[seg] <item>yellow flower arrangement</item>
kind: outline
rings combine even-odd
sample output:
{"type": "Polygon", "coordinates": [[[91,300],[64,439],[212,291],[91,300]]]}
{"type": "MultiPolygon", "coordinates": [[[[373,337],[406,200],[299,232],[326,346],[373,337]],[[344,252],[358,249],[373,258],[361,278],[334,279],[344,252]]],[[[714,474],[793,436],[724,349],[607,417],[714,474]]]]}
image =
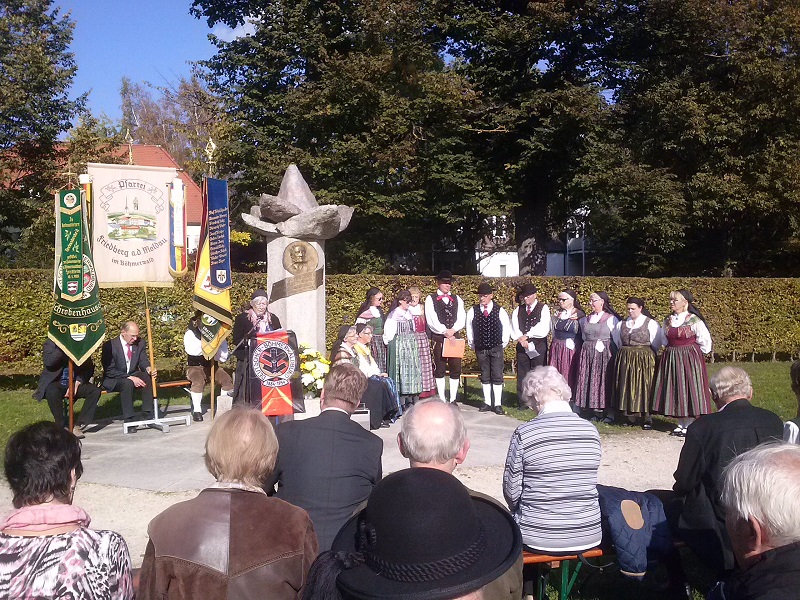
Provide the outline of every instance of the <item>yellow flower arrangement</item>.
{"type": "Polygon", "coordinates": [[[330,371],[330,362],[318,351],[312,349],[308,346],[304,344],[300,344],[299,349],[300,358],[301,380],[303,386],[304,392],[318,395],[322,389],[325,375],[330,371]]]}

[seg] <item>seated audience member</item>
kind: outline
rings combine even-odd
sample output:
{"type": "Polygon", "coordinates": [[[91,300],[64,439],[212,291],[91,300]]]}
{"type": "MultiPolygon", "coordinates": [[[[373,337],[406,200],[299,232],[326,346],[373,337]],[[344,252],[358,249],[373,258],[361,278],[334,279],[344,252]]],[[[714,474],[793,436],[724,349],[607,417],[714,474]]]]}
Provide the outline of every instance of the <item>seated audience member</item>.
{"type": "MultiPolygon", "coordinates": [[[[437,396],[419,401],[408,410],[401,422],[401,430],[397,438],[401,454],[408,459],[412,468],[428,468],[437,469],[452,474],[456,467],[464,461],[469,449],[469,441],[463,416],[455,404],[442,402],[437,396]]],[[[507,571],[494,581],[487,584],[482,590],[484,599],[517,599],[521,597],[523,578],[523,561],[521,551],[518,559],[507,571]]],[[[505,507],[489,496],[468,489],[470,495],[493,503],[501,510],[506,511],[505,507]]]]}
{"type": "MultiPolygon", "coordinates": [[[[101,360],[104,371],[102,386],[109,392],[119,392],[124,420],[130,422],[135,420],[133,404],[133,394],[135,389],[141,390],[143,421],[153,417],[153,390],[151,376],[155,376],[155,370],[151,366],[144,345],[139,337],[139,327],[133,320],[122,324],[120,336],[107,341],[102,346],[101,360]]],[[[137,428],[129,428],[128,433],[135,433],[137,428]]]]}
{"type": "Polygon", "coordinates": [[[356,352],[354,347],[358,339],[356,329],[353,325],[344,330],[344,335],[335,343],[331,353],[330,360],[331,364],[334,365],[345,362],[356,364],[357,360],[356,352]]]}
{"type": "Polygon", "coordinates": [[[355,363],[368,379],[368,386],[361,400],[370,411],[370,429],[377,429],[383,427],[388,427],[399,411],[399,402],[392,381],[383,373],[379,373],[379,368],[371,353],[370,343],[372,336],[372,326],[360,322],[356,327],[358,338],[353,348],[355,352],[355,363]]]}
{"type": "MultiPolygon", "coordinates": [[[[44,342],[42,355],[44,366],[34,397],[38,400],[47,399],[48,405],[56,423],[60,427],[69,426],[64,409],[64,399],[67,395],[68,387],[68,357],[53,341],[48,339],[44,342]]],[[[82,365],[73,368],[74,391],[73,400],[84,398],[83,408],[73,427],[72,432],[77,438],[85,438],[83,431],[90,426],[102,391],[88,380],[94,375],[94,362],[88,358],[82,365]]]]}
{"type": "Polygon", "coordinates": [[[726,514],[726,526],[739,570],[732,576],[715,587],[708,596],[709,600],[788,600],[800,597],[800,475],[800,446],[782,443],[761,445],[736,457],[725,470],[722,491],[722,501],[726,514]]]}
{"type": "Polygon", "coordinates": [[[535,418],[519,426],[513,434],[508,452],[503,479],[503,491],[510,510],[521,529],[524,544],[533,551],[541,553],[580,552],[597,546],[602,539],[600,510],[596,485],[601,456],[601,446],[597,428],[574,413],[569,405],[571,390],[563,376],[552,365],[533,368],[523,379],[522,399],[539,413],[535,418]]]}
{"type": "Polygon", "coordinates": [[[215,419],[206,443],[205,462],[216,482],[204,490],[194,499],[174,505],[153,519],[148,528],[150,538],[143,561],[137,598],[144,600],[166,598],[217,600],[243,598],[297,599],[306,581],[306,575],[319,549],[311,521],[305,511],[275,498],[268,498],[260,485],[274,466],[278,450],[278,444],[272,425],[258,409],[239,404],[215,419]]]}
{"type": "Polygon", "coordinates": [[[116,532],[89,529],[90,517],[84,510],[72,504],[75,487],[83,471],[81,460],[81,444],[75,436],[54,423],[42,421],[29,425],[10,436],[5,453],[5,476],[13,494],[14,510],[0,521],[0,554],[2,561],[0,572],[0,598],[64,598],[108,600],[125,600],[134,598],[130,556],[124,539],[116,532]]]}
{"type": "Polygon", "coordinates": [[[519,530],[508,512],[494,502],[472,494],[452,475],[435,468],[412,468],[393,473],[378,483],[364,508],[346,522],[336,537],[331,550],[322,554],[312,566],[303,598],[311,600],[389,598],[396,600],[434,600],[495,598],[484,593],[483,588],[513,567],[520,557],[522,546],[519,530]]]}
{"type": "Polygon", "coordinates": [[[350,418],[360,401],[367,386],[367,379],[354,364],[345,363],[332,366],[325,379],[321,396],[321,415],[305,420],[283,422],[276,427],[279,449],[276,467],[264,486],[268,493],[307,510],[314,525],[321,551],[328,550],[339,529],[368,496],[382,476],[381,458],[383,449],[383,441],[350,418]]]}
{"type": "Polygon", "coordinates": [[[720,499],[723,470],[734,457],[766,441],[781,440],[783,424],[780,418],[770,411],[753,406],[750,402],[754,391],[749,377],[744,370],[726,365],[710,379],[711,396],[717,408],[717,413],[705,415],[689,425],[675,474],[674,493],[678,500],[665,507],[668,517],[677,536],[684,540],[706,565],[717,572],[735,567],[729,539],[725,530],[725,511],[720,499]]]}
{"type": "Polygon", "coordinates": [[[792,390],[796,396],[798,408],[796,418],[785,423],[784,430],[784,435],[783,439],[788,442],[796,444],[800,444],[800,360],[793,362],[790,369],[791,384],[792,390]]]}
{"type": "MultiPolygon", "coordinates": [[[[202,410],[202,399],[205,386],[210,381],[212,361],[203,356],[200,327],[203,314],[200,310],[195,312],[184,335],[184,348],[187,355],[187,377],[191,383],[190,391],[192,406],[192,417],[195,422],[203,421],[202,410]]],[[[216,366],[214,377],[217,383],[221,386],[222,392],[233,396],[233,382],[229,373],[219,365],[216,366]]],[[[229,353],[227,341],[223,339],[213,360],[224,363],[228,358],[229,353]]]]}

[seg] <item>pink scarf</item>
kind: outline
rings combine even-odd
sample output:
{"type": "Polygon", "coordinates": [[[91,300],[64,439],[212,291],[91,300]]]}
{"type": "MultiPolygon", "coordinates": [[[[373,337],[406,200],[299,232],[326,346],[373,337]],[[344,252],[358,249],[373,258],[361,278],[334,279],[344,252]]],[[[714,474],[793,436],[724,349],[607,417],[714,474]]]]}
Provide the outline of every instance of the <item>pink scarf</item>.
{"type": "Polygon", "coordinates": [[[44,531],[65,525],[74,524],[84,527],[88,527],[91,520],[88,514],[80,507],[64,504],[51,504],[49,505],[42,505],[26,506],[12,511],[0,520],[0,531],[7,529],[34,532],[44,531]]]}

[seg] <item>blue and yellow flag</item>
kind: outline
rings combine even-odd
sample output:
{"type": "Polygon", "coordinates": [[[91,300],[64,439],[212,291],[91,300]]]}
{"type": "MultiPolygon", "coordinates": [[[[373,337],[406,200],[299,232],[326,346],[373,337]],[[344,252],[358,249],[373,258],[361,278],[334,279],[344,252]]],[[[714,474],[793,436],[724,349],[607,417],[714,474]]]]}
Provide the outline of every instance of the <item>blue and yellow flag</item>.
{"type": "Polygon", "coordinates": [[[199,323],[203,354],[208,359],[213,358],[222,342],[232,329],[233,320],[230,297],[231,278],[229,254],[229,227],[227,181],[205,178],[203,182],[203,210],[200,236],[196,261],[193,306],[204,314],[199,323]]]}

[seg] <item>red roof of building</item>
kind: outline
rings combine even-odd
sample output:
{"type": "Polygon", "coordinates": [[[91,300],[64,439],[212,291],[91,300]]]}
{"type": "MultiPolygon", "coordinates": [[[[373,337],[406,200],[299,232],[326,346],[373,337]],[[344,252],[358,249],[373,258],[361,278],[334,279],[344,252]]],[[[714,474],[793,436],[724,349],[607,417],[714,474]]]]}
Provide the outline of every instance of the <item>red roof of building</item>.
{"type": "MultiPolygon", "coordinates": [[[[158,145],[132,144],[133,164],[140,166],[166,167],[175,168],[186,188],[186,213],[187,225],[193,225],[200,226],[202,217],[202,190],[197,184],[172,157],[167,150],[158,145]]],[[[119,146],[114,153],[127,161],[129,148],[126,144],[119,146]]]]}

